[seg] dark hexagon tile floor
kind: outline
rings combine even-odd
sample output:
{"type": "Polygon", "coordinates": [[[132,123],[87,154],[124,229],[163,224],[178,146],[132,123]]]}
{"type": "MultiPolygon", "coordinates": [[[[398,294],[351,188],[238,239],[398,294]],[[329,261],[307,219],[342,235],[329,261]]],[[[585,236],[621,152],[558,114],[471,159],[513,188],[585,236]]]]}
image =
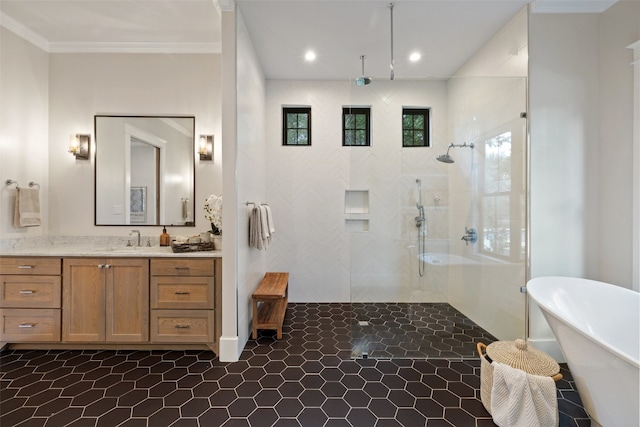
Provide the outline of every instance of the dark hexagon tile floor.
{"type": "MultiPolygon", "coordinates": [[[[353,307],[348,304],[289,304],[282,340],[276,340],[273,331],[262,331],[258,339],[249,341],[238,362],[220,363],[213,353],[205,351],[24,351],[10,350],[0,353],[0,426],[43,427],[69,426],[78,427],[239,427],[486,427],[495,426],[479,399],[480,363],[476,357],[438,358],[352,359],[351,319],[353,307]]],[[[586,427],[590,425],[567,366],[562,365],[563,380],[557,383],[561,427],[586,427]]],[[[469,335],[469,341],[477,341],[478,335],[469,335]]],[[[377,311],[389,309],[384,305],[377,311]]]]}

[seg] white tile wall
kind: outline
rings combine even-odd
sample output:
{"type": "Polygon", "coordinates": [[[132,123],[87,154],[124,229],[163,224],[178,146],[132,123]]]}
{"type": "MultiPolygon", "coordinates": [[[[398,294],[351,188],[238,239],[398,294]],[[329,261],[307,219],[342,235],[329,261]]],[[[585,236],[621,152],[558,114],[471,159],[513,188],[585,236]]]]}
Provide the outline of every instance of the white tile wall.
{"type": "Polygon", "coordinates": [[[423,200],[428,212],[429,240],[446,238],[447,169],[434,160],[436,154],[446,149],[446,83],[437,81],[393,82],[377,81],[366,87],[352,87],[349,82],[299,81],[268,81],[266,130],[268,199],[275,216],[277,234],[268,252],[268,270],[290,272],[290,297],[292,301],[310,302],[381,301],[423,301],[426,295],[441,301],[446,293],[446,281],[419,280],[417,269],[417,236],[415,224],[417,194],[416,177],[423,180],[423,200]],[[282,147],[281,142],[281,109],[283,105],[310,105],[312,109],[312,147],[282,147]],[[341,113],[344,105],[370,105],[372,109],[372,147],[342,147],[341,132],[341,113]],[[403,106],[432,107],[432,148],[401,148],[401,115],[403,106]],[[369,190],[369,213],[345,213],[345,194],[346,190],[369,190]],[[368,231],[349,231],[346,219],[368,221],[368,231]],[[436,196],[440,197],[439,206],[433,201],[436,196]]]}

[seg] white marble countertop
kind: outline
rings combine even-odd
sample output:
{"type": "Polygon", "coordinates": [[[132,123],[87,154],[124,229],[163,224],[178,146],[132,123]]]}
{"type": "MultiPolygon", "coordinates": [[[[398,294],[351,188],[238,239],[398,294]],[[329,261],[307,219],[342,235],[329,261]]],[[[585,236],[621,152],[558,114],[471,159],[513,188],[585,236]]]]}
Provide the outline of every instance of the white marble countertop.
{"type": "Polygon", "coordinates": [[[175,257],[208,258],[222,257],[222,251],[173,252],[170,246],[159,247],[157,239],[144,238],[142,246],[127,246],[126,242],[132,238],[124,237],[61,237],[57,236],[34,239],[26,239],[4,240],[0,246],[0,256],[35,256],[52,257],[56,256],[63,257],[142,257],[146,258],[157,257],[175,257]],[[145,244],[150,240],[151,246],[145,244]]]}
{"type": "Polygon", "coordinates": [[[89,245],[75,245],[63,246],[45,246],[24,248],[8,249],[0,249],[0,256],[39,256],[50,257],[54,256],[67,257],[142,257],[146,258],[151,257],[179,257],[202,258],[213,258],[222,256],[222,251],[209,251],[187,252],[174,253],[170,247],[162,247],[156,246],[148,247],[144,246],[138,247],[114,246],[100,247],[89,245]]]}

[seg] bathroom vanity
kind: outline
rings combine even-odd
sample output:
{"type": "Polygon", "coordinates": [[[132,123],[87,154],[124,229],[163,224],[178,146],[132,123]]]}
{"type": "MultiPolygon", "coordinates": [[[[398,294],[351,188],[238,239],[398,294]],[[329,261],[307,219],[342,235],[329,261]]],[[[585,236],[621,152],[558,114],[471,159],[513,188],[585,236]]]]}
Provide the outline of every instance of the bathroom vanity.
{"type": "Polygon", "coordinates": [[[218,354],[221,331],[221,253],[215,252],[172,253],[170,248],[157,247],[126,250],[107,248],[51,248],[36,250],[3,251],[0,257],[0,347],[23,349],[210,349],[218,354]]]}

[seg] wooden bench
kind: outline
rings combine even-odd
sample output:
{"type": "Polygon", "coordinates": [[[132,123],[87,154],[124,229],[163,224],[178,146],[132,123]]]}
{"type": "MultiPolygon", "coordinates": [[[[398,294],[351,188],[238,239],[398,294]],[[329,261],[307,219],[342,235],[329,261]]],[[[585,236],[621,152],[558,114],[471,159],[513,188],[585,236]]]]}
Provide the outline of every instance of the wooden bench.
{"type": "Polygon", "coordinates": [[[252,295],[253,303],[252,339],[256,339],[258,329],[273,329],[277,331],[277,339],[282,339],[282,327],[286,311],[288,299],[288,281],[289,273],[285,272],[267,272],[261,282],[252,295]]]}

